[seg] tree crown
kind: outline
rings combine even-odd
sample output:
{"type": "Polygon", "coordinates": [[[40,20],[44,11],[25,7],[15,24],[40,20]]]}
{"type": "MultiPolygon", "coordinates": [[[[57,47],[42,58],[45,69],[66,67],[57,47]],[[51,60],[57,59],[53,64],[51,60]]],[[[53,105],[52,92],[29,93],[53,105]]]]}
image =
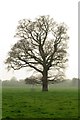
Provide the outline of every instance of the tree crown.
{"type": "Polygon", "coordinates": [[[69,38],[67,34],[67,30],[68,30],[67,26],[63,23],[57,24],[59,23],[55,22],[53,18],[50,18],[50,16],[40,16],[40,17],[35,19],[35,21],[33,21],[26,19],[20,20],[18,25],[17,27],[16,34],[15,36],[19,39],[17,43],[15,43],[8,54],[8,58],[7,58],[5,63],[9,64],[8,65],[8,69],[14,68],[12,69],[17,70],[23,67],[31,67],[38,71],[39,72],[43,74],[44,69],[49,70],[53,68],[55,69],[53,70],[61,70],[65,68],[66,63],[68,59],[67,58],[67,41],[69,38]]]}

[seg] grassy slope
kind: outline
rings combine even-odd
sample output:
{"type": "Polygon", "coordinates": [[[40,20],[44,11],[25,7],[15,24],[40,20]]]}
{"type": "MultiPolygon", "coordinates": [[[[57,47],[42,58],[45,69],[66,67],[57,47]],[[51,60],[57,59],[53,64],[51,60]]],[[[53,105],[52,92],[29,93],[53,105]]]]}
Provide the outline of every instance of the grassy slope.
{"type": "Polygon", "coordinates": [[[14,88],[6,87],[8,88],[3,87],[3,95],[2,97],[3,101],[2,105],[3,107],[2,112],[3,110],[3,118],[9,117],[12,118],[44,118],[71,118],[76,117],[77,119],[78,113],[78,94],[77,89],[60,89],[56,88],[52,89],[48,92],[41,92],[40,89],[33,91],[33,92],[28,90],[30,89],[25,88],[17,87],[19,88],[14,88]]]}

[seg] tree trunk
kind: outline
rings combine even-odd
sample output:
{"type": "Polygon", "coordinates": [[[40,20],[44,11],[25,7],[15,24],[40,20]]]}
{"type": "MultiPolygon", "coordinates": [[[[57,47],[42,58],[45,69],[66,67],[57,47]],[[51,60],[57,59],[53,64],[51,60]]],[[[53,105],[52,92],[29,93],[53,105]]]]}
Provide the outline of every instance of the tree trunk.
{"type": "Polygon", "coordinates": [[[48,72],[45,70],[44,69],[42,80],[42,91],[48,91],[48,81],[47,76],[48,78],[48,72]]]}

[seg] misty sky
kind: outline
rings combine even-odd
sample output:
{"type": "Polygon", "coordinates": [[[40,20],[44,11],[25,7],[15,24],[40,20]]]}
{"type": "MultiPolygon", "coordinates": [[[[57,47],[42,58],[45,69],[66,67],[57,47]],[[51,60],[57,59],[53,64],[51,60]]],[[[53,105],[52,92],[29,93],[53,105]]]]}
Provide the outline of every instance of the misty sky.
{"type": "Polygon", "coordinates": [[[66,76],[69,78],[77,77],[78,75],[78,1],[76,0],[3,0],[1,1],[0,2],[0,42],[1,40],[0,45],[0,79],[9,79],[13,76],[15,76],[20,79],[25,78],[33,74],[33,70],[32,69],[28,71],[28,67],[27,69],[23,69],[18,71],[13,71],[7,72],[6,67],[6,66],[4,63],[4,62],[11,47],[16,41],[17,43],[17,39],[14,38],[15,33],[17,25],[19,20],[24,19],[33,19],[41,15],[50,15],[50,17],[54,18],[54,20],[58,22],[58,23],[63,22],[69,26],[68,34],[70,38],[69,43],[69,51],[68,49],[69,55],[69,65],[66,71],[66,76]]]}

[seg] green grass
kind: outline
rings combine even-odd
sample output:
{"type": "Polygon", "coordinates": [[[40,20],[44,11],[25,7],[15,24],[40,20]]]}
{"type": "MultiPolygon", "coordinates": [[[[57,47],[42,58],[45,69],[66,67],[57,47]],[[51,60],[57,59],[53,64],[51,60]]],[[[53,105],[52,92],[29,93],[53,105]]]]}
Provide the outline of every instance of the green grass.
{"type": "Polygon", "coordinates": [[[33,91],[32,91],[28,88],[24,87],[22,88],[20,87],[16,88],[18,87],[13,88],[9,87],[3,87],[2,98],[2,104],[3,118],[77,118],[78,116],[78,93],[77,89],[65,89],[51,88],[49,92],[42,92],[39,87],[37,90],[37,88],[33,91]]]}
{"type": "Polygon", "coordinates": [[[0,84],[0,120],[2,116],[2,88],[0,84]]]}

